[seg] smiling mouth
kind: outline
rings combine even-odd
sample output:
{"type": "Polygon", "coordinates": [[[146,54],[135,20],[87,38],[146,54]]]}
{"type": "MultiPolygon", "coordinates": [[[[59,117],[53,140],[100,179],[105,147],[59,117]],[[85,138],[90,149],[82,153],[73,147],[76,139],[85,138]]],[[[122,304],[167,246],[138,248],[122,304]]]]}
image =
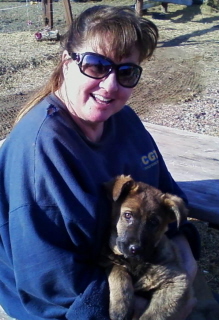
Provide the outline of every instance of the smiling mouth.
{"type": "Polygon", "coordinates": [[[109,99],[102,97],[104,96],[98,95],[91,94],[91,95],[96,102],[103,104],[108,104],[112,102],[113,100],[114,99],[109,99]]]}

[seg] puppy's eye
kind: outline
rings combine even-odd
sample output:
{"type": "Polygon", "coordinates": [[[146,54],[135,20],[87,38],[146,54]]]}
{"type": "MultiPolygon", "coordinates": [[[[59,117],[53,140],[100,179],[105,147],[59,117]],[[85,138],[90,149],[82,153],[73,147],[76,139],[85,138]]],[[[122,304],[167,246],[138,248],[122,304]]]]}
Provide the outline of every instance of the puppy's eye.
{"type": "Polygon", "coordinates": [[[130,220],[132,217],[132,213],[130,212],[124,212],[124,216],[127,221],[131,221],[130,220]]]}

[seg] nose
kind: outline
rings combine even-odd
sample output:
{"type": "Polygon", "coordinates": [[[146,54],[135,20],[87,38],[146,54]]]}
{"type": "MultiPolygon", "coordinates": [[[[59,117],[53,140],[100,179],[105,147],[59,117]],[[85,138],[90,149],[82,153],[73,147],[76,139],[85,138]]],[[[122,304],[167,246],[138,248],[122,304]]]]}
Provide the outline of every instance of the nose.
{"type": "Polygon", "coordinates": [[[133,255],[137,255],[140,251],[140,246],[137,244],[131,244],[129,247],[129,252],[133,255]]]}
{"type": "Polygon", "coordinates": [[[119,90],[118,89],[119,84],[118,83],[116,78],[116,74],[115,71],[112,71],[111,73],[102,79],[101,78],[100,84],[99,84],[101,88],[104,88],[107,92],[111,92],[119,90]]]}

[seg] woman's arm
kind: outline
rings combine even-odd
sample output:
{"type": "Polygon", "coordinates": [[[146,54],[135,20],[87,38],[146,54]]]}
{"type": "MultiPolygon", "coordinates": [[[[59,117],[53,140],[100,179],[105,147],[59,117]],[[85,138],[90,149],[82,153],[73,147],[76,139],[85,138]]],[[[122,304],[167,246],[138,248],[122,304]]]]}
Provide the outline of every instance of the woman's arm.
{"type": "MultiPolygon", "coordinates": [[[[172,240],[175,243],[178,248],[181,255],[183,265],[184,265],[187,274],[191,285],[191,287],[193,283],[196,276],[198,267],[197,268],[197,263],[193,255],[192,251],[188,242],[185,236],[181,234],[180,234],[173,237],[172,240]]],[[[196,304],[196,298],[192,297],[191,297],[182,308],[178,315],[176,320],[186,320],[187,316],[191,313],[196,304]]]]}
{"type": "Polygon", "coordinates": [[[108,211],[100,203],[101,197],[97,190],[98,182],[89,175],[90,171],[81,159],[78,144],[73,140],[77,138],[73,130],[66,128],[56,121],[61,120],[65,125],[69,121],[59,116],[59,111],[56,116],[46,117],[46,110],[39,110],[43,117],[43,121],[35,108],[21,121],[13,131],[4,147],[1,170],[4,174],[1,184],[1,237],[0,246],[1,256],[0,273],[5,285],[0,286],[0,292],[2,304],[14,318],[23,319],[78,319],[109,319],[108,305],[109,295],[108,283],[104,270],[97,266],[97,258],[100,251],[101,241],[105,232],[108,211]],[[28,127],[24,137],[23,131],[28,127]],[[29,128],[30,121],[33,129],[29,128]]]}
{"type": "Polygon", "coordinates": [[[53,207],[41,208],[27,206],[16,210],[12,213],[10,218],[11,244],[13,267],[15,275],[16,287],[23,305],[30,315],[30,318],[37,316],[44,319],[92,319],[96,318],[108,320],[108,297],[109,293],[107,279],[104,271],[89,260],[89,253],[80,245],[80,241],[83,241],[83,235],[81,230],[75,226],[74,234],[75,238],[70,239],[71,234],[65,231],[72,228],[73,221],[63,221],[57,208],[53,207]]]}

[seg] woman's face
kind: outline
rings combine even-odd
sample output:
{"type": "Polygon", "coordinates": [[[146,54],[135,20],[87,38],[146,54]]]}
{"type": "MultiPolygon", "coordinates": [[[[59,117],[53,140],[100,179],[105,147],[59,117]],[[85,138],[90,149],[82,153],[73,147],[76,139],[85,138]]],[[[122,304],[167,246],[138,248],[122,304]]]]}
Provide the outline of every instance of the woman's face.
{"type": "MultiPolygon", "coordinates": [[[[82,120],[94,123],[104,122],[111,116],[121,110],[129,98],[134,88],[127,88],[120,85],[116,79],[116,75],[114,70],[107,76],[101,79],[96,79],[90,78],[80,72],[79,66],[71,59],[69,59],[64,62],[63,70],[64,80],[62,87],[62,98],[64,92],[64,101],[71,114],[78,117],[82,120]]],[[[115,61],[109,56],[108,56],[114,63],[119,64],[129,62],[139,64],[139,54],[137,50],[134,50],[132,54],[128,58],[124,58],[120,61],[115,61]]],[[[84,47],[79,53],[94,52],[91,47],[84,47]]],[[[63,59],[68,58],[68,53],[64,51],[63,59]]],[[[102,54],[99,50],[97,53],[102,54]]]]}

